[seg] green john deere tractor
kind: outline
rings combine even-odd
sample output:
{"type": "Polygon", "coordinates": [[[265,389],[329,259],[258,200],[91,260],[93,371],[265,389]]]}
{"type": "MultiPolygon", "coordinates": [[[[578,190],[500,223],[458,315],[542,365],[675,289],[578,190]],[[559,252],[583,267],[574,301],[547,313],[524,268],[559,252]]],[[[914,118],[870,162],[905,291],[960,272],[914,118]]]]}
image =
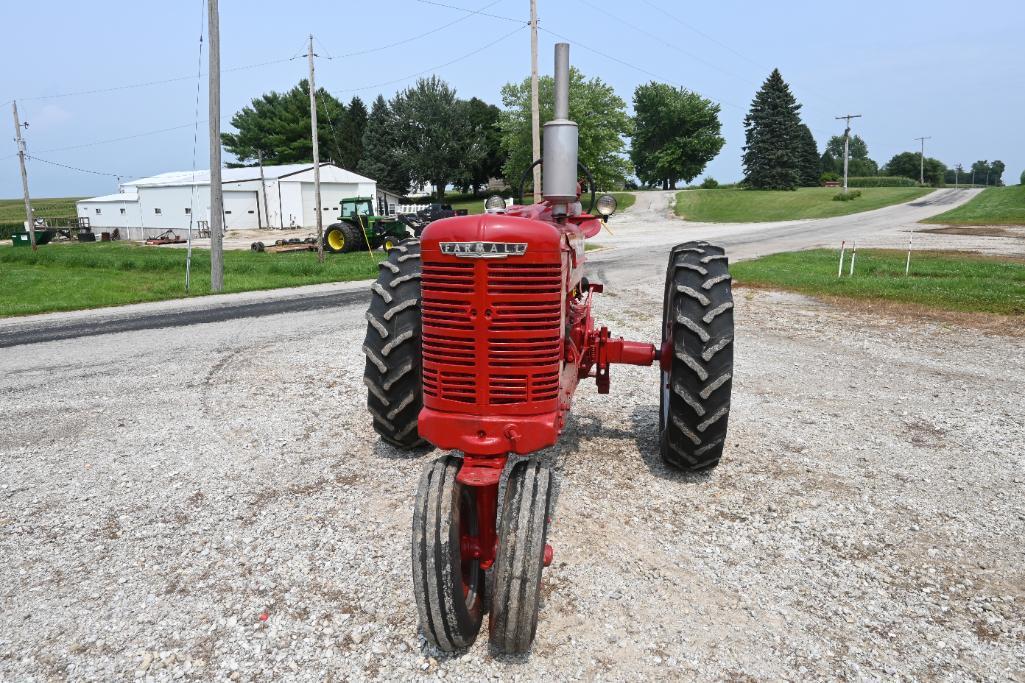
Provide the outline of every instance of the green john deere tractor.
{"type": "Polygon", "coordinates": [[[329,225],[325,230],[323,238],[325,250],[334,253],[343,253],[361,249],[384,247],[385,251],[409,235],[406,224],[394,218],[375,215],[373,197],[354,197],[342,199],[340,203],[341,210],[338,222],[329,225]]]}

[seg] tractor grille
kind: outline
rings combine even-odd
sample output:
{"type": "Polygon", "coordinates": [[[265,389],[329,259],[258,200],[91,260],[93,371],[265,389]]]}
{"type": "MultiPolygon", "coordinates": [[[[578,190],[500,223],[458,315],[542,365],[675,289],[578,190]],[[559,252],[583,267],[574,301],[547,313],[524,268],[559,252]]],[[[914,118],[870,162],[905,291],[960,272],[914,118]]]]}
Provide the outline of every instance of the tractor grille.
{"type": "Polygon", "coordinates": [[[474,263],[424,263],[422,277],[424,389],[426,397],[477,405],[508,405],[556,399],[558,395],[562,352],[562,274],[560,264],[531,264],[479,261],[474,263]],[[484,294],[474,288],[476,274],[488,285],[484,294]]]}

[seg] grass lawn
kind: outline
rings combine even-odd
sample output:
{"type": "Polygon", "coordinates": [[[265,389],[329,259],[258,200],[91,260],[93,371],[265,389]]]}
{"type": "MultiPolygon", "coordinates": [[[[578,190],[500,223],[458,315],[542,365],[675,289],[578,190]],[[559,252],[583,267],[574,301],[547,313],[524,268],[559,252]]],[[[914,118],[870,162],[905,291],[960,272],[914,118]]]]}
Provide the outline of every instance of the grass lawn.
{"type": "Polygon", "coordinates": [[[737,284],[791,290],[809,294],[910,303],[949,311],[982,312],[1015,315],[1025,315],[1025,258],[990,257],[979,254],[959,252],[912,252],[910,277],[904,275],[906,252],[887,250],[858,250],[853,278],[847,276],[850,251],[845,256],[844,277],[837,278],[839,251],[821,249],[777,254],[732,264],[731,272],[737,284]]]}
{"type": "Polygon", "coordinates": [[[676,194],[676,214],[688,220],[702,222],[757,222],[835,217],[875,209],[890,205],[911,201],[931,192],[932,188],[900,187],[896,188],[860,188],[862,196],[850,201],[833,201],[833,197],[840,191],[836,188],[801,188],[795,191],[767,191],[738,189],[686,190],[676,194]]]}
{"type": "Polygon", "coordinates": [[[1005,187],[993,187],[985,189],[968,202],[947,212],[926,219],[921,222],[930,223],[974,225],[1025,225],[1025,184],[1005,187]]]}
{"type": "MultiPolygon", "coordinates": [[[[480,214],[484,212],[484,203],[487,196],[474,197],[463,195],[449,194],[443,202],[451,204],[454,209],[466,209],[471,214],[480,214]]],[[[634,204],[636,200],[636,195],[628,192],[611,192],[618,202],[617,212],[621,212],[634,204]]],[[[589,194],[581,198],[586,210],[589,199],[589,194]]],[[[601,192],[595,195],[600,196],[601,192]]]]}
{"type": "MultiPolygon", "coordinates": [[[[77,197],[69,197],[65,198],[32,198],[32,204],[35,215],[39,217],[56,218],[72,218],[76,216],[76,207],[75,202],[83,198],[77,197]]],[[[0,199],[0,223],[9,222],[22,222],[26,219],[23,199],[0,199]]]]}
{"type": "MultiPolygon", "coordinates": [[[[69,243],[45,245],[35,252],[23,247],[0,246],[0,317],[118,305],[184,297],[185,250],[109,243],[69,243]]],[[[379,268],[366,252],[337,255],[326,254],[324,264],[318,264],[315,252],[273,255],[244,251],[225,251],[225,293],[364,279],[376,277],[379,268]]],[[[192,264],[192,296],[208,294],[210,263],[208,250],[194,250],[192,264]]],[[[374,259],[383,259],[383,252],[377,251],[374,259]]]]}

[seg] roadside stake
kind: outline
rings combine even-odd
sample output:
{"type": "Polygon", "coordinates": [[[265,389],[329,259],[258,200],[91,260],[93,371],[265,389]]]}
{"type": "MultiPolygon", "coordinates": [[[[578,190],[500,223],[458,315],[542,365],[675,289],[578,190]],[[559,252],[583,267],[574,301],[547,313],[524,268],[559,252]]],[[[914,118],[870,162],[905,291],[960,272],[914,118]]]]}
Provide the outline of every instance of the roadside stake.
{"type": "Polygon", "coordinates": [[[842,272],[844,260],[845,244],[845,240],[841,242],[840,259],[838,268],[838,272],[837,276],[838,278],[842,276],[842,272]]]}
{"type": "Polygon", "coordinates": [[[905,273],[906,277],[909,276],[910,261],[911,255],[912,243],[913,237],[913,233],[909,238],[907,258],[906,265],[906,269],[905,273]]]}
{"type": "Polygon", "coordinates": [[[850,263],[849,272],[849,276],[853,275],[855,263],[856,255],[856,240],[852,244],[852,253],[850,263]]]}

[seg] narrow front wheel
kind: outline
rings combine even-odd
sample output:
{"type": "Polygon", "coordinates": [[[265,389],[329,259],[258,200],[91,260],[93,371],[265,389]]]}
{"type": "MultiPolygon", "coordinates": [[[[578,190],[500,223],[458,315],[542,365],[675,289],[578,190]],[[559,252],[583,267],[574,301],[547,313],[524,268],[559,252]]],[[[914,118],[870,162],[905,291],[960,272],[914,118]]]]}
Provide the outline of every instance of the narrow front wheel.
{"type": "Polygon", "coordinates": [[[509,473],[499,528],[499,545],[494,568],[489,627],[490,644],[503,653],[524,653],[529,651],[536,632],[541,596],[541,584],[551,499],[551,471],[548,465],[536,460],[517,462],[509,473]]]}
{"type": "Polygon", "coordinates": [[[475,490],[456,482],[461,460],[450,455],[432,462],[423,472],[417,494],[413,518],[412,566],[414,578],[414,589],[422,630],[427,640],[441,650],[449,652],[467,648],[475,641],[482,622],[485,581],[479,560],[462,554],[463,540],[470,541],[479,535],[475,490]]]}

